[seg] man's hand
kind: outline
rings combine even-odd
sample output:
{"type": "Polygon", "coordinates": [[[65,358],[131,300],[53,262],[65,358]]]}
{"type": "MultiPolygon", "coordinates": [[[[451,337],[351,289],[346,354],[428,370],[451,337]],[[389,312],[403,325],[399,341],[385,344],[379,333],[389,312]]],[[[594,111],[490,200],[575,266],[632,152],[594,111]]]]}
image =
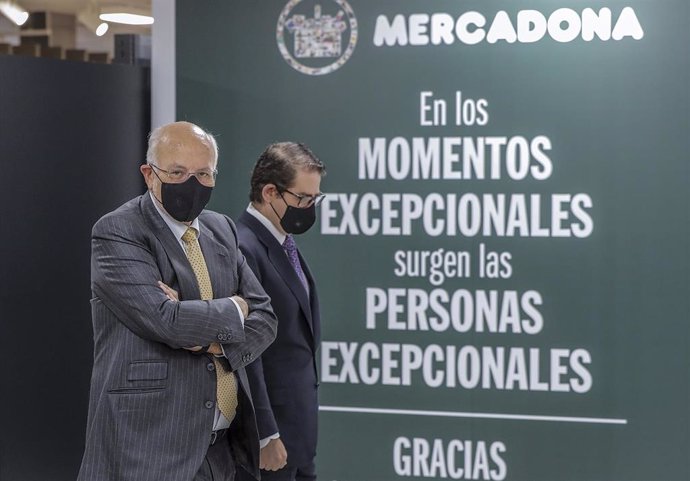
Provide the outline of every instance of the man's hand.
{"type": "Polygon", "coordinates": [[[175,302],[179,302],[179,296],[176,290],[173,289],[161,281],[158,281],[158,284],[161,289],[166,295],[169,299],[175,302]]]}
{"type": "Polygon", "coordinates": [[[260,450],[260,468],[269,471],[276,471],[286,466],[287,462],[287,452],[280,438],[270,440],[266,446],[260,450]]]}
{"type": "Polygon", "coordinates": [[[244,317],[245,318],[248,316],[249,312],[248,304],[247,303],[244,299],[239,296],[232,296],[231,299],[235,301],[239,306],[241,310],[244,317]]]}

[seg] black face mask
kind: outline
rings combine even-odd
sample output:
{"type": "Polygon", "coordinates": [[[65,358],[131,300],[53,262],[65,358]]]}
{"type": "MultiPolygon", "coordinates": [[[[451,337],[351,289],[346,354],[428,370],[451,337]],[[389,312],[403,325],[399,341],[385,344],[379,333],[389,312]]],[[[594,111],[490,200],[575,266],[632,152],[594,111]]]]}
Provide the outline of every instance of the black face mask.
{"type": "Polygon", "coordinates": [[[165,183],[161,181],[161,203],[166,211],[176,220],[180,222],[189,222],[194,220],[201,212],[205,207],[210,199],[213,188],[205,186],[198,181],[195,176],[191,176],[188,180],[182,183],[165,183]]]}
{"type": "MultiPolygon", "coordinates": [[[[302,234],[311,228],[315,222],[316,218],[316,204],[306,208],[299,208],[291,206],[283,199],[287,207],[286,211],[280,220],[280,224],[284,231],[289,234],[302,234]]],[[[271,206],[276,214],[277,214],[271,203],[271,206]]]]}

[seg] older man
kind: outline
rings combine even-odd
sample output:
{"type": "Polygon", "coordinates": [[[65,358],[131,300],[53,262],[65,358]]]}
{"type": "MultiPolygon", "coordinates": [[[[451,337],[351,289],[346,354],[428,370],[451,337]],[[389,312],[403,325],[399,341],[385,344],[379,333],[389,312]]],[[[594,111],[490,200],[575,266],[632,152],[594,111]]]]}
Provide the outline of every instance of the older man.
{"type": "Polygon", "coordinates": [[[217,144],[212,136],[192,123],[178,122],[155,129],[150,136],[146,165],[140,166],[149,192],[132,200],[97,221],[92,231],[92,312],[95,349],[85,451],[78,480],[156,481],[233,480],[237,464],[258,477],[258,434],[244,366],[256,359],[275,338],[277,322],[267,297],[239,250],[235,227],[228,217],[203,209],[210,198],[217,172],[217,144]]]}

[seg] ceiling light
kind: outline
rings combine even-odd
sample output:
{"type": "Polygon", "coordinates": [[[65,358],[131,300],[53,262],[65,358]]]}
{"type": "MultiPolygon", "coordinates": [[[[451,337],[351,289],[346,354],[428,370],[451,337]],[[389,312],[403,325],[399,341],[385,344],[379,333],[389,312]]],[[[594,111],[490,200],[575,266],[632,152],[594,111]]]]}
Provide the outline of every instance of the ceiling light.
{"type": "Polygon", "coordinates": [[[100,37],[104,35],[108,30],[109,28],[109,24],[105,22],[103,22],[97,27],[96,31],[96,35],[100,37]]]}
{"type": "Polygon", "coordinates": [[[0,1],[0,11],[8,18],[18,26],[23,25],[28,19],[29,13],[23,9],[17,6],[14,2],[6,1],[0,1]]]}
{"type": "Polygon", "coordinates": [[[85,8],[78,13],[77,20],[92,33],[98,36],[103,36],[108,31],[109,25],[99,19],[100,10],[93,2],[88,4],[85,8]]]}
{"type": "Polygon", "coordinates": [[[105,14],[101,14],[99,18],[104,21],[109,22],[115,23],[119,23],[131,25],[150,25],[154,23],[154,18],[150,16],[133,14],[129,13],[109,13],[105,14]]]}

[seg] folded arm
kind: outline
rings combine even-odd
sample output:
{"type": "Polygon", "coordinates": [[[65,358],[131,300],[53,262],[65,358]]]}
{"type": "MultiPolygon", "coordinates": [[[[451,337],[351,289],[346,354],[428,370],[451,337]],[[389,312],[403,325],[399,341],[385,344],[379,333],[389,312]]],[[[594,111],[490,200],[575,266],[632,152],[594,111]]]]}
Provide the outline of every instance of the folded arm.
{"type": "Polygon", "coordinates": [[[92,291],[131,330],[142,338],[167,344],[173,348],[207,345],[222,338],[226,342],[242,342],[246,339],[240,316],[234,303],[229,299],[171,301],[159,286],[161,275],[154,255],[144,243],[123,237],[111,220],[102,220],[94,226],[92,238],[92,291]]]}

